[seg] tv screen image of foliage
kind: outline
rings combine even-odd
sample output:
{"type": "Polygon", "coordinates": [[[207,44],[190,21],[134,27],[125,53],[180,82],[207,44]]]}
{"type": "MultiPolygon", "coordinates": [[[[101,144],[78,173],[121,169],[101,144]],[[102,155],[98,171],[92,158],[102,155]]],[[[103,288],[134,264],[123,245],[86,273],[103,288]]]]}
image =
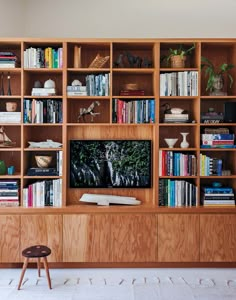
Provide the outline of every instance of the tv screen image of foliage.
{"type": "Polygon", "coordinates": [[[151,187],[151,140],[70,140],[70,187],[76,188],[87,187],[99,187],[101,188],[114,187],[121,188],[119,187],[147,188],[151,187]]]}

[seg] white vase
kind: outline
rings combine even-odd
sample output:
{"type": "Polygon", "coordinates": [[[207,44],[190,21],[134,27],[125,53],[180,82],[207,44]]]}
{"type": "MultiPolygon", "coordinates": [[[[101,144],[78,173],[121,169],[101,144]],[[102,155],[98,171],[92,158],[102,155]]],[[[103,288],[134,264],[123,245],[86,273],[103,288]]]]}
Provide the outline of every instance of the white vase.
{"type": "Polygon", "coordinates": [[[180,133],[183,137],[183,139],[180,145],[181,148],[188,148],[189,147],[189,143],[188,143],[186,138],[189,133],[183,132],[181,133],[180,133]]]}

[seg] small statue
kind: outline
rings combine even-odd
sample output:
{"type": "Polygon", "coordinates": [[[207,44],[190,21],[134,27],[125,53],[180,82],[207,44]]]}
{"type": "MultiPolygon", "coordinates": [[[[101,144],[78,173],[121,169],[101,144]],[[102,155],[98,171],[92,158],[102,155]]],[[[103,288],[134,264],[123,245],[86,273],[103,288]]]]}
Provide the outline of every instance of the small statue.
{"type": "Polygon", "coordinates": [[[145,57],[143,60],[143,67],[146,68],[151,68],[152,66],[152,61],[145,57]]]}
{"type": "Polygon", "coordinates": [[[132,55],[130,52],[125,52],[125,54],[128,60],[129,64],[131,68],[134,68],[136,63],[137,63],[137,57],[132,55]]]}
{"type": "Polygon", "coordinates": [[[114,60],[114,67],[118,67],[123,68],[124,67],[123,62],[123,54],[119,54],[118,58],[117,58],[115,62],[114,60]]]}
{"type": "Polygon", "coordinates": [[[87,109],[85,108],[80,108],[80,113],[78,117],[78,121],[79,123],[81,116],[83,120],[84,123],[85,121],[85,116],[87,115],[91,115],[91,122],[93,122],[93,118],[97,115],[101,113],[99,112],[94,112],[94,111],[96,107],[96,106],[100,106],[100,102],[98,101],[94,101],[87,109]]]}
{"type": "Polygon", "coordinates": [[[8,88],[7,95],[12,95],[11,89],[10,78],[11,80],[10,73],[9,71],[8,74],[7,78],[8,82],[8,88]]]}
{"type": "Polygon", "coordinates": [[[183,114],[187,113],[187,111],[180,108],[171,108],[170,104],[168,103],[166,103],[160,106],[164,107],[165,111],[164,109],[164,114],[183,114]]]}

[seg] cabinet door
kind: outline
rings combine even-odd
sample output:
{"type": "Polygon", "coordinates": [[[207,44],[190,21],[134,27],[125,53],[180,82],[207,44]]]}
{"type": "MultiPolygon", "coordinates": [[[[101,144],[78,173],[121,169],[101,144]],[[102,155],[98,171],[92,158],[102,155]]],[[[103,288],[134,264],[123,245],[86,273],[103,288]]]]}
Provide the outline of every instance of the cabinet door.
{"type": "Polygon", "coordinates": [[[194,262],[199,261],[199,215],[189,214],[184,215],[176,214],[159,214],[158,217],[158,262],[194,262]]]}
{"type": "Polygon", "coordinates": [[[155,262],[157,257],[157,217],[153,214],[144,214],[132,215],[128,214],[126,215],[120,214],[122,215],[112,215],[111,220],[111,252],[112,262],[155,262]]]}
{"type": "Polygon", "coordinates": [[[208,214],[206,215],[201,215],[200,218],[200,261],[205,262],[231,262],[236,261],[236,230],[235,232],[236,224],[236,214],[228,214],[224,215],[220,214],[208,214]]]}
{"type": "Polygon", "coordinates": [[[110,224],[108,215],[92,215],[83,214],[79,215],[63,215],[63,262],[110,262],[110,224]]]}
{"type": "Polygon", "coordinates": [[[52,250],[51,255],[47,258],[51,262],[62,262],[62,215],[22,215],[21,218],[21,246],[22,250],[27,247],[34,245],[41,244],[48,246],[52,250]]]}
{"type": "Polygon", "coordinates": [[[0,261],[1,263],[10,262],[19,262],[20,260],[20,253],[19,249],[20,241],[20,216],[16,215],[0,215],[0,261]]]}

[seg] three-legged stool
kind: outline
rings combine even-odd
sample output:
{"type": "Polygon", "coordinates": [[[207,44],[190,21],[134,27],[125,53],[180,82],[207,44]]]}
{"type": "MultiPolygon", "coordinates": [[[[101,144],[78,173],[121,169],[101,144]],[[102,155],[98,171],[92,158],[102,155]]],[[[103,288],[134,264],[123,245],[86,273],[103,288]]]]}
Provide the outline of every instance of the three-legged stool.
{"type": "Polygon", "coordinates": [[[44,265],[44,266],[46,273],[48,284],[50,289],[52,288],[51,285],[51,281],[49,273],[47,258],[47,256],[51,254],[51,249],[46,246],[42,245],[37,245],[24,249],[22,252],[22,254],[25,258],[21,275],[20,280],[18,286],[18,290],[20,289],[24,276],[28,263],[30,258],[37,258],[37,261],[38,275],[40,278],[40,260],[42,257],[44,265]]]}

